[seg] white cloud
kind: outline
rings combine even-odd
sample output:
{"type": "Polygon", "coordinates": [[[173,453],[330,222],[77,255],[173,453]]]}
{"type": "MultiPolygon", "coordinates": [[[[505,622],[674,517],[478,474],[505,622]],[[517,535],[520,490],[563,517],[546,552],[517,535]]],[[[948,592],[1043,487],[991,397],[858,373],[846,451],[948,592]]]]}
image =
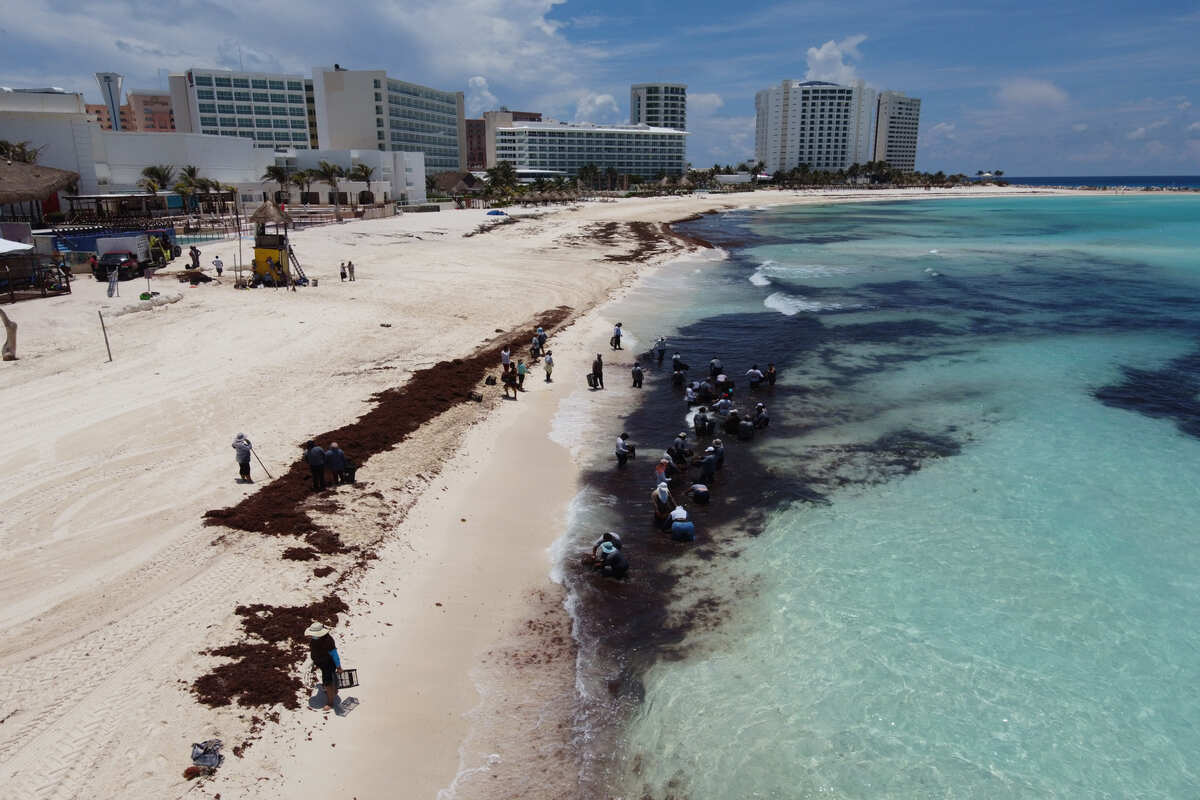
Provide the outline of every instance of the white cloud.
{"type": "Polygon", "coordinates": [[[603,93],[585,92],[578,100],[576,106],[575,121],[604,122],[614,122],[618,120],[621,114],[619,105],[612,94],[603,93]]]}
{"type": "Polygon", "coordinates": [[[939,122],[928,129],[925,137],[927,142],[935,142],[942,140],[953,141],[956,137],[956,124],[952,122],[939,122]]]}
{"type": "Polygon", "coordinates": [[[488,82],[485,77],[476,75],[468,79],[465,97],[466,112],[469,117],[478,118],[483,111],[495,109],[498,104],[497,98],[489,89],[488,82]]]}
{"type": "Polygon", "coordinates": [[[1186,131],[1190,133],[1200,133],[1200,122],[1194,122],[1187,127],[1186,131]]]}
{"type": "Polygon", "coordinates": [[[1134,141],[1145,139],[1148,134],[1167,125],[1167,120],[1161,119],[1142,127],[1136,129],[1127,134],[1127,139],[1134,141]]]}
{"type": "Polygon", "coordinates": [[[724,99],[717,93],[692,93],[687,96],[687,109],[689,118],[701,117],[711,115],[719,109],[724,106],[724,99]]]}
{"type": "Polygon", "coordinates": [[[1089,126],[1085,123],[1076,123],[1071,126],[1073,131],[1077,133],[1081,133],[1087,131],[1089,126]]]}
{"type": "Polygon", "coordinates": [[[1192,107],[1192,103],[1187,100],[1183,100],[1177,105],[1177,109],[1181,111],[1186,111],[1192,107]]]}
{"type": "Polygon", "coordinates": [[[838,42],[831,40],[826,42],[818,48],[810,47],[806,52],[806,61],[807,65],[806,80],[819,80],[845,84],[852,82],[857,77],[855,67],[846,63],[846,58],[860,59],[861,55],[857,48],[861,43],[867,39],[866,35],[858,34],[846,38],[838,42]]]}
{"type": "Polygon", "coordinates": [[[999,90],[998,97],[1002,104],[1012,107],[1041,108],[1057,109],[1066,106],[1069,94],[1049,81],[1037,79],[1022,78],[1007,82],[999,90]]]}

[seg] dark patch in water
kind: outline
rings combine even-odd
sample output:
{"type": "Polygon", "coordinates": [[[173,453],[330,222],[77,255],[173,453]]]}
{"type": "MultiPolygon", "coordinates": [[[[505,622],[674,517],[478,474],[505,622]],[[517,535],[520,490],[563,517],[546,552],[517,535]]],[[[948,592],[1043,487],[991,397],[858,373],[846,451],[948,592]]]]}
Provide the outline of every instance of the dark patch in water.
{"type": "Polygon", "coordinates": [[[1181,433],[1200,439],[1200,350],[1173,360],[1160,369],[1152,370],[1123,367],[1124,381],[1096,389],[1093,396],[1105,405],[1139,413],[1147,417],[1173,420],[1181,433]]]}

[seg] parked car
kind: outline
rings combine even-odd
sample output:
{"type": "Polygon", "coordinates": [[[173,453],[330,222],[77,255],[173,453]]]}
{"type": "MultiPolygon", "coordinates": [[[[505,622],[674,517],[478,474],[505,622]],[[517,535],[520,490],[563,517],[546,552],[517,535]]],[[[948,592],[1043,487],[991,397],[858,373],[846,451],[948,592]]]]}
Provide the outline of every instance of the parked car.
{"type": "Polygon", "coordinates": [[[115,268],[118,273],[118,280],[127,280],[143,276],[143,266],[132,252],[109,252],[100,257],[93,268],[94,277],[99,281],[106,282],[111,270],[115,268]]]}

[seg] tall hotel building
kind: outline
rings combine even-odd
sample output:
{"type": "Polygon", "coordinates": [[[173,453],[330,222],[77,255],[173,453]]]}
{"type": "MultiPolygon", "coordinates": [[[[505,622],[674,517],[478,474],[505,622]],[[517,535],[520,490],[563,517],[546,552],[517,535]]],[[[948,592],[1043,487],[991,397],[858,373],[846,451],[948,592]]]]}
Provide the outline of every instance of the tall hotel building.
{"type": "Polygon", "coordinates": [[[910,98],[899,92],[885,90],[879,94],[874,147],[874,161],[885,161],[895,169],[911,173],[915,168],[921,100],[917,98],[910,98]]]}
{"type": "Polygon", "coordinates": [[[467,159],[463,93],[443,91],[390,78],[384,70],[348,70],[335,65],[331,68],[313,68],[313,81],[318,140],[321,148],[334,150],[373,149],[388,151],[419,151],[424,153],[426,172],[430,174],[465,169],[467,159]]]}
{"type": "Polygon", "coordinates": [[[768,173],[790,170],[803,163],[814,170],[834,171],[871,160],[875,142],[876,93],[859,81],[850,86],[818,81],[784,80],[781,84],[756,93],[756,158],[764,163],[768,173]]]}
{"type": "Polygon", "coordinates": [[[267,149],[282,148],[307,149],[316,147],[308,84],[302,75],[240,72],[210,69],[190,69],[186,73],[169,75],[170,102],[177,131],[242,138],[253,140],[256,147],[267,149]]]}
{"type": "Polygon", "coordinates": [[[682,131],[687,130],[686,99],[687,88],[685,84],[672,84],[654,83],[632,85],[630,95],[630,123],[634,125],[643,124],[653,127],[670,128],[682,131]]]}
{"type": "Polygon", "coordinates": [[[583,123],[516,121],[498,112],[488,120],[490,130],[494,130],[494,140],[489,150],[489,168],[499,162],[507,162],[521,170],[560,172],[574,176],[584,165],[593,164],[602,170],[614,167],[619,173],[650,178],[660,174],[681,175],[686,167],[686,132],[674,129],[634,125],[606,125],[583,123]]]}

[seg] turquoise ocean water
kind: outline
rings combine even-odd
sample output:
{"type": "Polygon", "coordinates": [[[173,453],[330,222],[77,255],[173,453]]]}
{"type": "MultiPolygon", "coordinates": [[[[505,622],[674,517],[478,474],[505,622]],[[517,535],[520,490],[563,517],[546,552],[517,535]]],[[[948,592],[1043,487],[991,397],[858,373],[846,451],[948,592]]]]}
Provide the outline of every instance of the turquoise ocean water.
{"type": "MultiPolygon", "coordinates": [[[[606,738],[583,733],[584,779],[614,796],[700,799],[839,797],[1051,798],[1200,796],[1200,409],[1200,197],[1025,197],[776,208],[707,217],[687,229],[728,249],[727,261],[664,269],[617,310],[643,345],[662,332],[695,370],[717,353],[735,376],[755,361],[780,365],[780,385],[755,397],[771,407],[772,427],[752,443],[733,442],[710,509],[695,509],[702,536],[693,546],[664,543],[645,524],[648,462],[632,478],[600,465],[590,477],[593,507],[574,532],[582,542],[597,526],[623,526],[635,575],[615,590],[578,575],[569,583],[582,609],[619,608],[608,617],[580,615],[585,643],[580,686],[616,700],[605,719],[615,730],[606,738]]],[[[683,405],[659,369],[625,425],[653,450],[666,445],[685,419],[683,405]]]]}

